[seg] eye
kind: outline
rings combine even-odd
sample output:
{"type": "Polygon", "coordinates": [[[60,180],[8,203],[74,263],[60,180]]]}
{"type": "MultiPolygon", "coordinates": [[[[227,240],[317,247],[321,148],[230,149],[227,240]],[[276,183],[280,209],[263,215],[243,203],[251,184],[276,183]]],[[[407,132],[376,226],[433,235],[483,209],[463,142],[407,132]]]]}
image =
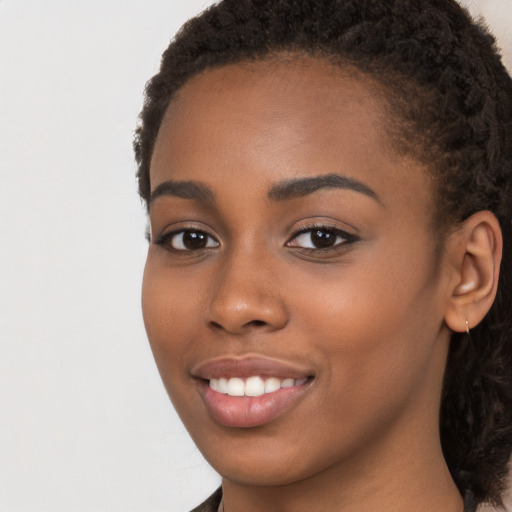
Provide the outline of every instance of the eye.
{"type": "Polygon", "coordinates": [[[166,247],[170,250],[177,251],[195,251],[204,249],[215,248],[219,246],[219,242],[204,231],[189,229],[186,229],[165,234],[156,241],[156,245],[161,245],[166,247]]]}
{"type": "Polygon", "coordinates": [[[356,239],[355,236],[338,229],[330,227],[316,227],[303,230],[293,237],[287,244],[290,247],[297,247],[316,250],[323,250],[333,248],[350,243],[356,239]]]}

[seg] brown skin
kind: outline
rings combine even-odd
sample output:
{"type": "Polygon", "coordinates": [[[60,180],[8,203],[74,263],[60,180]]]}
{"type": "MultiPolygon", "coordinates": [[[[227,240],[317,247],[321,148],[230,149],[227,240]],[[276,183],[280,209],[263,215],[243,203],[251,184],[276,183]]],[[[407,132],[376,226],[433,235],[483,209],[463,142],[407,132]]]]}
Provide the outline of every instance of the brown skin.
{"type": "MultiPolygon", "coordinates": [[[[215,195],[215,203],[163,195],[150,203],[151,238],[143,286],[143,312],[148,335],[161,376],[176,409],[199,449],[222,476],[226,511],[408,511],[461,512],[463,503],[444,463],[439,440],[438,417],[443,373],[452,329],[465,331],[465,319],[470,313],[472,326],[480,321],[486,306],[471,309],[474,299],[463,300],[473,288],[462,289],[464,276],[481,276],[465,248],[476,228],[491,234],[480,236],[487,255],[500,249],[490,213],[444,242],[433,228],[434,193],[428,171],[413,158],[397,155],[386,135],[389,117],[371,82],[316,60],[295,60],[233,65],[205,72],[187,82],[170,105],[158,137],[151,168],[152,190],[167,180],[193,180],[209,187],[215,195]],[[307,368],[314,380],[299,401],[286,413],[261,427],[231,428],[220,425],[207,413],[190,369],[209,358],[251,355],[264,355],[307,368]],[[276,182],[336,173],[358,180],[378,194],[379,201],[355,190],[323,189],[299,198],[280,201],[269,199],[267,192],[276,182]],[[352,243],[337,238],[339,245],[327,252],[303,247],[312,241],[307,233],[297,237],[297,231],[320,224],[358,237],[352,243]],[[155,243],[163,234],[181,230],[199,230],[209,235],[206,249],[179,251],[179,234],[162,245],[155,243]]],[[[482,263],[491,282],[497,274],[482,263]]],[[[483,279],[478,278],[474,288],[480,289],[483,279]]]]}

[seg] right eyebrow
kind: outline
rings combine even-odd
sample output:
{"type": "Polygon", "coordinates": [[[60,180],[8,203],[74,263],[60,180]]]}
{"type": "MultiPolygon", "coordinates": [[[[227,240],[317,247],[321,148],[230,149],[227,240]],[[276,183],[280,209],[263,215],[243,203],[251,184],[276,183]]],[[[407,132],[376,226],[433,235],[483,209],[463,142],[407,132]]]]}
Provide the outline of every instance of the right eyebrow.
{"type": "Polygon", "coordinates": [[[213,204],[215,201],[215,197],[213,191],[208,187],[203,184],[198,183],[194,181],[178,181],[168,180],[158,185],[151,194],[149,203],[152,204],[157,197],[168,196],[194,200],[209,204],[213,204]]]}
{"type": "Polygon", "coordinates": [[[323,189],[346,189],[361,193],[373,199],[382,206],[382,202],[378,194],[366,185],[359,181],[344,175],[331,173],[330,174],[315,176],[309,176],[302,178],[298,178],[276,183],[272,186],[268,193],[268,197],[275,201],[284,201],[303,197],[323,189]]]}

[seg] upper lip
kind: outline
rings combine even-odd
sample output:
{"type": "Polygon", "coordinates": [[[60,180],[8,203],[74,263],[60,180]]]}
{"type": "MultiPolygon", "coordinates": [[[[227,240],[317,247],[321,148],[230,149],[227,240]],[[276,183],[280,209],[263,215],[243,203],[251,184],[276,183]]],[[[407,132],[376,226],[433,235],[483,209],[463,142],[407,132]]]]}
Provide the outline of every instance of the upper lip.
{"type": "Polygon", "coordinates": [[[298,379],[312,376],[311,372],[302,366],[272,358],[254,355],[238,357],[227,356],[208,360],[195,365],[192,369],[191,372],[194,377],[209,380],[213,378],[230,377],[235,377],[246,378],[257,375],[266,377],[289,378],[298,379]]]}

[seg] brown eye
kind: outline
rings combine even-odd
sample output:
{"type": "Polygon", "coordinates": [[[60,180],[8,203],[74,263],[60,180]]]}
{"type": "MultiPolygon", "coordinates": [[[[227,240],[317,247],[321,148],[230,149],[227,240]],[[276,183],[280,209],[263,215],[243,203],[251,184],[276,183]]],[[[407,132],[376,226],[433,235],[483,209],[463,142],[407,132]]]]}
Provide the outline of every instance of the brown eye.
{"type": "Polygon", "coordinates": [[[302,231],[291,240],[288,244],[288,246],[309,249],[328,249],[347,244],[355,240],[354,236],[337,229],[331,228],[313,228],[302,231]]]}
{"type": "Polygon", "coordinates": [[[333,231],[325,230],[312,230],[310,235],[311,243],[315,248],[324,248],[331,247],[335,245],[339,237],[339,235],[333,231]]]}
{"type": "Polygon", "coordinates": [[[162,241],[172,249],[178,251],[192,251],[210,248],[214,248],[219,246],[219,242],[203,231],[195,230],[182,230],[182,231],[171,233],[165,237],[166,240],[162,241]]]}

